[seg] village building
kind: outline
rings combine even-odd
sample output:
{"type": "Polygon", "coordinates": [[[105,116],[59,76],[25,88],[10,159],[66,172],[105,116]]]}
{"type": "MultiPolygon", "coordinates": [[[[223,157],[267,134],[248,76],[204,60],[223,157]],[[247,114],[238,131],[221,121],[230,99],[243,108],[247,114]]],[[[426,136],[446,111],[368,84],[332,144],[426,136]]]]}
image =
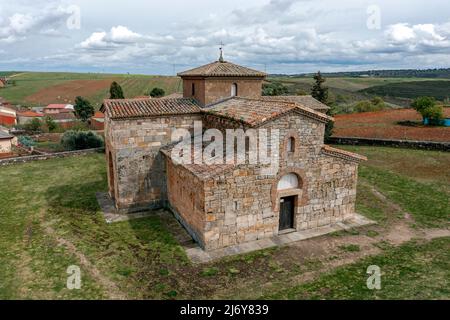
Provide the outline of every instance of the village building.
{"type": "Polygon", "coordinates": [[[126,213],[141,210],[168,208],[204,250],[212,250],[275,236],[285,232],[307,230],[344,221],[355,216],[357,175],[359,162],[366,159],[362,156],[324,145],[325,124],[333,119],[325,114],[328,107],[309,96],[261,97],[262,85],[266,77],[265,73],[224,61],[222,57],[217,61],[179,74],[183,81],[183,98],[105,100],[101,110],[105,113],[105,132],[109,193],[118,211],[126,213]],[[177,144],[172,141],[172,132],[177,129],[186,129],[192,132],[197,121],[203,123],[203,130],[215,129],[226,134],[226,129],[263,129],[279,132],[279,139],[276,144],[279,148],[278,161],[275,170],[268,173],[266,164],[245,162],[240,164],[181,163],[175,159],[173,151],[177,144]]]}
{"type": "Polygon", "coordinates": [[[0,104],[0,125],[11,126],[13,126],[17,124],[17,118],[16,111],[13,109],[4,105],[0,104]]]}
{"type": "Polygon", "coordinates": [[[12,154],[12,142],[14,138],[15,137],[9,134],[9,133],[2,130],[0,130],[0,157],[3,157],[8,156],[12,154]]]}
{"type": "Polygon", "coordinates": [[[17,113],[17,117],[18,123],[22,125],[26,124],[30,122],[34,119],[36,118],[40,120],[41,120],[44,118],[44,114],[32,111],[22,111],[24,112],[19,112],[17,113]]]}
{"type": "Polygon", "coordinates": [[[73,112],[62,112],[58,113],[46,113],[45,116],[46,117],[50,118],[57,124],[61,127],[67,129],[71,128],[72,127],[79,122],[78,121],[78,120],[73,112]]]}
{"type": "Polygon", "coordinates": [[[50,104],[42,109],[45,114],[54,114],[67,113],[74,112],[74,106],[70,104],[50,104]]]}
{"type": "Polygon", "coordinates": [[[96,111],[94,115],[91,118],[90,125],[93,130],[97,130],[101,131],[104,130],[104,122],[105,118],[103,113],[99,111],[96,111]]]}

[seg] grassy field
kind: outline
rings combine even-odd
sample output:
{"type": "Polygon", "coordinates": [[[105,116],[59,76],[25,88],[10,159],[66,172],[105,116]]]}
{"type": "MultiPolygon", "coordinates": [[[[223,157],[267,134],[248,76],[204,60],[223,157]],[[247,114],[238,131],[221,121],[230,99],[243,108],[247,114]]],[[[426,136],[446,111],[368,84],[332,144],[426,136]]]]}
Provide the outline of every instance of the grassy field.
{"type": "MultiPolygon", "coordinates": [[[[327,78],[326,85],[329,89],[330,95],[330,99],[339,105],[347,105],[358,101],[370,99],[376,96],[381,96],[387,102],[395,106],[406,107],[410,105],[412,99],[418,96],[423,95],[433,96],[440,100],[446,99],[450,88],[450,81],[432,78],[390,78],[368,77],[331,77],[327,78]]],[[[309,93],[314,80],[312,78],[296,77],[275,77],[269,79],[273,81],[280,81],[289,88],[290,93],[294,94],[299,93],[309,93]]]]}
{"type": "MultiPolygon", "coordinates": [[[[27,72],[16,73],[11,72],[0,72],[0,74],[8,75],[16,84],[0,89],[0,96],[16,104],[28,106],[40,106],[52,103],[72,103],[77,95],[87,97],[98,109],[103,99],[108,97],[108,91],[112,80],[120,83],[127,98],[131,98],[148,94],[153,87],[162,87],[169,94],[182,91],[181,80],[177,77],[138,75],[83,73],[27,72]]],[[[440,99],[447,97],[450,81],[445,81],[432,78],[394,78],[362,77],[329,77],[326,84],[330,89],[330,98],[340,105],[347,105],[358,101],[370,99],[376,96],[383,96],[386,101],[396,106],[406,106],[410,105],[410,99],[418,95],[433,95],[440,99]]],[[[303,93],[308,95],[313,82],[313,78],[295,77],[271,77],[269,81],[280,81],[288,87],[291,94],[303,93]]]]}
{"type": "Polygon", "coordinates": [[[361,91],[367,93],[384,97],[384,96],[388,96],[406,98],[413,99],[420,96],[430,96],[434,97],[438,100],[442,101],[450,98],[450,81],[441,80],[439,81],[410,81],[398,83],[393,83],[375,86],[367,88],[361,91]]]}
{"type": "Polygon", "coordinates": [[[324,237],[299,242],[292,246],[276,248],[228,258],[202,265],[192,265],[168,229],[166,221],[158,216],[107,225],[101,215],[95,196],[96,191],[106,191],[106,165],[102,154],[43,161],[0,167],[0,299],[82,299],[137,298],[144,299],[219,298],[232,299],[241,298],[336,299],[416,298],[433,299],[450,298],[450,238],[446,232],[449,226],[450,154],[446,153],[370,147],[346,147],[346,149],[367,155],[370,160],[361,166],[358,190],[357,208],[359,212],[377,221],[376,225],[324,237]],[[380,265],[382,272],[382,290],[372,291],[366,288],[366,268],[372,264],[380,265]],[[82,290],[66,289],[67,269],[70,265],[81,266],[82,290]]]}
{"type": "Polygon", "coordinates": [[[127,98],[131,98],[143,95],[148,95],[151,89],[155,87],[161,87],[169,94],[181,90],[179,77],[162,77],[158,76],[107,74],[85,73],[55,73],[33,72],[23,72],[10,76],[11,80],[15,80],[15,85],[0,89],[0,96],[15,104],[19,104],[29,106],[44,106],[50,103],[73,103],[75,97],[79,95],[88,98],[96,107],[100,106],[103,99],[108,98],[109,88],[112,81],[117,81],[122,87],[127,98]]]}

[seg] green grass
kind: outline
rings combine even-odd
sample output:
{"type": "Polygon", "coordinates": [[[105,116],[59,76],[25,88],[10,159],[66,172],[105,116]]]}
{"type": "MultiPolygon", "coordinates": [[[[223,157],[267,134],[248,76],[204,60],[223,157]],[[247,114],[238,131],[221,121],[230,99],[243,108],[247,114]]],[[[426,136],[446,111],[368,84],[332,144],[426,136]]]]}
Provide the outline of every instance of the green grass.
{"type": "Polygon", "coordinates": [[[396,248],[389,248],[382,254],[364,259],[356,263],[338,269],[326,274],[311,282],[285,289],[281,289],[277,292],[262,296],[263,299],[362,299],[366,300],[379,299],[447,299],[450,295],[450,238],[440,238],[427,243],[419,243],[411,242],[396,248]],[[369,290],[366,284],[368,279],[367,268],[372,265],[380,266],[381,272],[381,290],[369,290]]]}
{"type": "Polygon", "coordinates": [[[445,152],[414,150],[395,148],[382,148],[338,146],[341,148],[366,155],[369,161],[361,166],[359,172],[359,187],[357,209],[362,213],[379,222],[386,222],[386,212],[390,210],[387,205],[373,195],[367,185],[373,186],[389,199],[401,207],[405,211],[411,214],[419,225],[423,227],[437,227],[448,226],[450,219],[450,171],[448,165],[450,161],[450,154],[445,152]]]}
{"type": "Polygon", "coordinates": [[[62,160],[51,160],[1,168],[0,203],[0,280],[0,298],[35,298],[53,299],[104,298],[109,296],[103,287],[89,276],[89,271],[82,268],[82,290],[68,290],[65,285],[67,267],[73,264],[81,266],[74,255],[65,248],[56,245],[56,237],[61,237],[73,243],[101,272],[114,281],[125,291],[129,288],[131,297],[138,293],[130,289],[140,288],[138,275],[144,264],[154,266],[177,263],[184,264],[187,259],[170,234],[165,229],[157,217],[107,225],[100,213],[94,193],[105,189],[106,174],[103,154],[89,156],[69,158],[62,160]],[[44,229],[49,223],[55,231],[55,235],[49,235],[44,229]]]}
{"type": "MultiPolygon", "coordinates": [[[[437,240],[430,243],[412,243],[397,249],[385,243],[376,244],[385,253],[352,264],[326,275],[311,283],[298,285],[291,280],[308,272],[320,272],[326,262],[314,256],[299,255],[297,247],[278,247],[226,258],[199,266],[193,265],[158,216],[107,225],[96,202],[95,193],[106,190],[106,166],[103,154],[86,156],[33,162],[8,166],[0,168],[0,282],[0,299],[92,299],[109,298],[110,292],[81,263],[67,247],[57,245],[57,239],[62,238],[72,243],[99,271],[130,298],[148,299],[225,298],[256,298],[260,296],[278,298],[406,298],[410,297],[441,298],[448,294],[448,240],[437,240]],[[365,290],[366,269],[369,264],[379,264],[386,276],[381,291],[375,292],[365,290]],[[68,290],[65,285],[67,277],[66,270],[69,265],[79,265],[82,269],[82,290],[68,290]],[[428,283],[422,279],[422,275],[430,275],[428,283]],[[48,225],[55,233],[49,234],[48,225]],[[415,280],[411,273],[419,275],[415,280]],[[419,293],[412,292],[416,286],[419,293]]],[[[380,223],[375,228],[348,232],[341,237],[378,236],[389,226],[395,213],[389,205],[375,196],[371,188],[374,187],[399,206],[411,213],[417,222],[418,228],[431,226],[444,227],[448,224],[448,166],[450,154],[446,153],[399,149],[367,147],[345,147],[345,149],[367,155],[370,160],[361,165],[358,189],[357,211],[380,223]]],[[[347,255],[363,254],[367,247],[352,241],[326,255],[333,261],[347,255]]],[[[339,241],[340,237],[330,237],[330,241],[339,241]]]]}
{"type": "Polygon", "coordinates": [[[420,96],[430,96],[434,97],[438,100],[442,101],[450,96],[450,81],[440,80],[436,80],[434,81],[412,81],[397,83],[391,83],[383,85],[378,86],[374,86],[363,90],[361,92],[382,96],[387,96],[407,98],[413,99],[420,96]]]}

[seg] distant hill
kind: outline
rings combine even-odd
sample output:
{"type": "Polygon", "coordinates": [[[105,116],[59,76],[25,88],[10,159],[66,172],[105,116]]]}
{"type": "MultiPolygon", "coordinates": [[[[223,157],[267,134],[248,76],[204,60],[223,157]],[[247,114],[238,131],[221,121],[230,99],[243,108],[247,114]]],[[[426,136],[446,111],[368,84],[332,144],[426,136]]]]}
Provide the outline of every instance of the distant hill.
{"type": "MultiPolygon", "coordinates": [[[[450,79],[450,68],[441,68],[439,69],[411,69],[389,70],[379,70],[357,71],[343,72],[325,73],[321,73],[326,77],[367,77],[390,78],[406,78],[410,77],[419,78],[441,78],[450,79]]],[[[309,73],[305,74],[301,74],[289,75],[289,77],[311,77],[314,73],[309,73]]],[[[286,77],[286,75],[280,74],[275,74],[271,77],[286,77]]]]}
{"type": "Polygon", "coordinates": [[[44,106],[51,103],[73,103],[77,96],[83,96],[93,103],[96,108],[100,107],[103,100],[109,97],[109,89],[110,85],[113,81],[117,81],[122,87],[126,98],[132,98],[139,96],[148,95],[151,90],[155,87],[160,87],[168,94],[181,91],[181,82],[178,77],[138,75],[86,73],[35,72],[22,72],[18,73],[10,72],[0,72],[0,75],[11,77],[15,82],[14,86],[10,86],[0,89],[0,96],[13,103],[25,106],[44,106]]]}
{"type": "Polygon", "coordinates": [[[359,92],[364,93],[385,97],[385,96],[406,98],[413,99],[420,96],[430,96],[434,97],[438,100],[442,101],[450,98],[450,81],[442,81],[439,80],[435,81],[417,81],[394,83],[389,84],[370,87],[359,91],[359,92]]]}

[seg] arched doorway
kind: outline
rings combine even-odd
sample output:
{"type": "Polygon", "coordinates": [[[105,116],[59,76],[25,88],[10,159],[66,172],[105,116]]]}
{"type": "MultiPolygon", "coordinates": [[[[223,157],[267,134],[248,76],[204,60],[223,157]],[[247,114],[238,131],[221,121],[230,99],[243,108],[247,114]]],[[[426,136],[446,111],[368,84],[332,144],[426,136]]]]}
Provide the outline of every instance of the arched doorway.
{"type": "Polygon", "coordinates": [[[294,229],[295,211],[298,201],[298,195],[292,195],[289,193],[285,193],[287,192],[299,189],[299,180],[298,176],[294,173],[289,173],[282,176],[279,180],[277,186],[277,191],[280,195],[279,226],[279,231],[282,231],[294,229]],[[283,193],[285,194],[283,197],[283,193]]]}
{"type": "Polygon", "coordinates": [[[115,182],[114,169],[112,156],[111,152],[109,152],[108,157],[109,184],[109,189],[111,198],[115,199],[115,182]]]}
{"type": "Polygon", "coordinates": [[[294,173],[290,173],[283,175],[279,180],[277,187],[277,191],[281,191],[291,189],[298,189],[299,187],[299,181],[298,176],[294,173]]]}

